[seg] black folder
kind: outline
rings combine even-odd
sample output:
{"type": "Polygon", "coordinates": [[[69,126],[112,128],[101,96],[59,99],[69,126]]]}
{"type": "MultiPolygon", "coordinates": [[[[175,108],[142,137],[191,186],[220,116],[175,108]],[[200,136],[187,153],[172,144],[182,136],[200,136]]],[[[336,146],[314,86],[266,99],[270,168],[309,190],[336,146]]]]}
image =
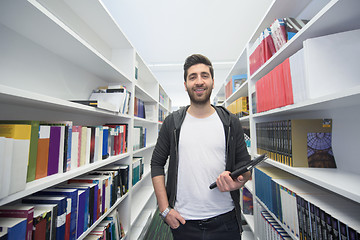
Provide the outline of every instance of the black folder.
{"type": "MultiPolygon", "coordinates": [[[[267,155],[265,154],[264,154],[257,157],[251,161],[246,165],[239,168],[232,172],[230,175],[233,178],[231,179],[235,179],[242,174],[246,172],[251,170],[252,169],[257,165],[262,162],[266,159],[267,159],[267,155]]],[[[217,187],[216,181],[209,186],[210,189],[213,189],[217,187]]]]}

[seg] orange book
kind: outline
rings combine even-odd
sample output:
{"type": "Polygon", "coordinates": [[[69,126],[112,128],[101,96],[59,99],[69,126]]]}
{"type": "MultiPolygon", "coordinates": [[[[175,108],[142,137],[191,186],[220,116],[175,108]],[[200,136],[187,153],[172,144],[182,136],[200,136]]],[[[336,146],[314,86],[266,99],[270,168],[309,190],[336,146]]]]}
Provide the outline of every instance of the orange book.
{"type": "Polygon", "coordinates": [[[39,179],[47,176],[48,162],[49,151],[50,135],[50,126],[40,125],[39,131],[38,148],[37,155],[36,170],[35,179],[39,179]]]}

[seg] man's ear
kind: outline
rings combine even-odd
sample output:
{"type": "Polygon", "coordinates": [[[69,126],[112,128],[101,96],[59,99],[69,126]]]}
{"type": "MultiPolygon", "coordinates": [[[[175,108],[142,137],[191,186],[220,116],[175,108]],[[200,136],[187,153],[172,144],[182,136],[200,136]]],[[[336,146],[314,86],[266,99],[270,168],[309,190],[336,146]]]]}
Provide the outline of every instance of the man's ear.
{"type": "Polygon", "coordinates": [[[185,92],[186,91],[187,93],[186,81],[184,81],[185,92]]]}

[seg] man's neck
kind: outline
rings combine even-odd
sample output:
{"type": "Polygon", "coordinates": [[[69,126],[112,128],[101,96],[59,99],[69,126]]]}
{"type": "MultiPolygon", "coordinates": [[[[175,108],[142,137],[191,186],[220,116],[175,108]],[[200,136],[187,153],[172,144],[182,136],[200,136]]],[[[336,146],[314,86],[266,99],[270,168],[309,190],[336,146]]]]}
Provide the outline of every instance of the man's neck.
{"type": "Polygon", "coordinates": [[[211,106],[210,102],[209,104],[199,105],[195,104],[191,104],[187,111],[190,114],[194,117],[199,118],[204,118],[208,117],[214,113],[215,111],[215,109],[211,106]]]}

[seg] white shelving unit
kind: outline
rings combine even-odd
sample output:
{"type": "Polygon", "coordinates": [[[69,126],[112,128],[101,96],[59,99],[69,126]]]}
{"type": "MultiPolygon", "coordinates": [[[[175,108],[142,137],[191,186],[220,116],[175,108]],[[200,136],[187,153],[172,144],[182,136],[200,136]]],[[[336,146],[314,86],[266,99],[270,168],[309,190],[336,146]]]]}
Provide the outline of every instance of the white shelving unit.
{"type": "Polygon", "coordinates": [[[168,115],[171,108],[171,102],[161,86],[119,27],[114,17],[102,0],[81,0],[77,1],[65,0],[54,1],[40,0],[6,0],[0,2],[0,49],[2,53],[0,57],[0,120],[26,120],[59,121],[72,120],[74,125],[102,125],[108,123],[128,123],[128,147],[126,153],[74,169],[67,172],[53,175],[27,183],[25,190],[0,199],[0,206],[19,200],[29,195],[110,164],[121,163],[129,165],[130,180],[132,179],[131,168],[132,158],[140,156],[144,159],[145,171],[142,179],[134,186],[130,186],[129,192],[118,200],[113,207],[85,232],[78,239],[83,239],[111,210],[118,209],[127,239],[136,239],[145,228],[147,219],[156,209],[156,203],[151,183],[150,170],[150,160],[160,126],[158,115],[160,109],[168,115]],[[110,84],[122,84],[131,92],[129,114],[114,113],[99,109],[74,103],[68,100],[88,99],[92,90],[110,84]],[[134,97],[142,99],[145,103],[155,105],[156,118],[151,120],[134,117],[134,97]],[[134,126],[142,126],[147,128],[147,143],[145,148],[133,151],[132,140],[134,126]],[[159,99],[160,90],[168,99],[169,105],[160,104],[159,99]],[[135,64],[138,68],[138,78],[135,80],[135,64]]]}
{"type": "MultiPolygon", "coordinates": [[[[358,138],[360,131],[358,124],[360,117],[360,83],[356,86],[346,87],[336,92],[294,104],[260,113],[252,114],[252,102],[251,95],[255,90],[255,83],[281,63],[302,48],[305,40],[342,32],[360,29],[360,1],[329,0],[323,1],[309,0],[292,2],[291,4],[285,0],[274,0],[263,18],[251,37],[225,80],[226,83],[233,75],[248,73],[248,80],[222,104],[226,107],[239,97],[248,96],[250,112],[248,117],[240,119],[242,123],[250,125],[251,141],[250,152],[253,158],[257,156],[256,141],[256,123],[288,119],[325,118],[331,118],[333,122],[332,145],[337,165],[337,169],[313,168],[299,168],[291,167],[269,159],[265,161],[264,165],[271,166],[281,169],[334,194],[344,197],[344,201],[352,201],[360,205],[360,189],[357,185],[360,181],[360,176],[357,170],[359,166],[358,156],[358,138]],[[292,17],[311,20],[302,29],[253,74],[249,77],[249,51],[256,39],[265,28],[270,26],[275,18],[292,17]]],[[[256,197],[256,191],[255,186],[253,190],[254,202],[254,217],[260,210],[257,206],[268,210],[264,204],[256,197]]],[[[256,239],[259,239],[259,224],[256,219],[245,217],[249,225],[254,224],[253,230],[256,239]]],[[[223,86],[216,95],[219,99],[225,96],[225,89],[223,86]]],[[[355,68],[353,74],[358,75],[355,68]]],[[[292,239],[297,239],[293,234],[292,239]]]]}

